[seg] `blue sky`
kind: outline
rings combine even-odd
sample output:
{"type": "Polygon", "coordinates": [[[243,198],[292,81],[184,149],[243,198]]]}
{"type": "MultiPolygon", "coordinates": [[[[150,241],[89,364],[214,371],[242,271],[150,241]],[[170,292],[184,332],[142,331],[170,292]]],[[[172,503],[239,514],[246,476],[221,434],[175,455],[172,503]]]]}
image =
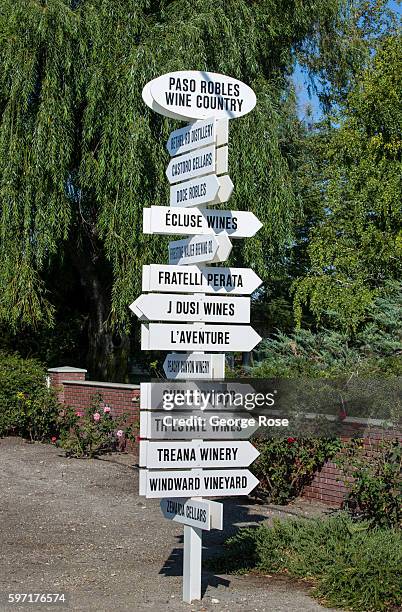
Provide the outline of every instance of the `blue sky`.
{"type": "MultiPolygon", "coordinates": [[[[296,64],[295,70],[293,74],[293,78],[298,99],[298,110],[299,118],[303,120],[307,118],[307,108],[311,107],[312,116],[310,120],[318,121],[322,116],[317,95],[308,92],[308,76],[306,72],[302,70],[299,64],[296,64]]],[[[402,15],[401,3],[396,0],[390,0],[387,5],[398,15],[402,15]]]]}

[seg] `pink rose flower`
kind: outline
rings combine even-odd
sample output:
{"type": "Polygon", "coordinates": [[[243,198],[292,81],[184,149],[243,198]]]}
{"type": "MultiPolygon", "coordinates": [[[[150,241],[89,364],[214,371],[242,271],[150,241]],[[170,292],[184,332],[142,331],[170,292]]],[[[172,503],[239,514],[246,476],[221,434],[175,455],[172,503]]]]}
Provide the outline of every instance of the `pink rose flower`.
{"type": "Polygon", "coordinates": [[[77,412],[75,413],[77,417],[83,417],[84,415],[83,411],[77,410],[79,411],[75,411],[77,412]]]}
{"type": "Polygon", "coordinates": [[[104,413],[107,414],[105,413],[109,413],[111,412],[111,408],[109,406],[105,406],[103,410],[104,413]]]}
{"type": "Polygon", "coordinates": [[[56,443],[57,439],[57,437],[56,436],[52,436],[51,439],[51,443],[54,444],[56,443]]]}
{"type": "Polygon", "coordinates": [[[123,430],[119,430],[116,432],[116,436],[120,438],[124,435],[124,434],[123,430]]]}
{"type": "Polygon", "coordinates": [[[96,412],[95,414],[94,412],[93,418],[95,422],[100,422],[98,421],[102,418],[101,417],[100,413],[96,412]]]}

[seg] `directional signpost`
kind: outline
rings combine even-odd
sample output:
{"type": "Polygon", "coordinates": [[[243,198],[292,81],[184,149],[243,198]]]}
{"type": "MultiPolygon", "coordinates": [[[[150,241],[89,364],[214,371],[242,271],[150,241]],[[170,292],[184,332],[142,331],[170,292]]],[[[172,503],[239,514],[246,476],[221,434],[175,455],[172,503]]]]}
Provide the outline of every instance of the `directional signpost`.
{"type": "Polygon", "coordinates": [[[174,158],[170,161],[166,171],[166,175],[170,184],[174,184],[183,181],[216,172],[217,175],[226,173],[228,169],[228,147],[226,146],[216,149],[214,145],[211,145],[174,158]]]}
{"type": "Polygon", "coordinates": [[[210,351],[234,351],[249,352],[261,341],[261,337],[249,326],[240,325],[234,326],[229,325],[183,324],[173,324],[152,323],[141,325],[141,350],[165,350],[200,351],[204,349],[210,351]]]}
{"type": "Polygon", "coordinates": [[[215,267],[211,268],[194,266],[155,265],[155,264],[143,266],[142,285],[142,291],[154,291],[188,293],[202,293],[242,295],[250,295],[259,287],[262,281],[253,270],[246,268],[235,268],[215,267]]]}
{"type": "Polygon", "coordinates": [[[208,321],[214,323],[250,323],[250,297],[234,297],[230,296],[218,297],[201,294],[190,295],[176,294],[151,294],[143,294],[130,305],[130,309],[141,319],[167,321],[181,321],[191,322],[208,321]]]}
{"type": "Polygon", "coordinates": [[[170,207],[190,207],[200,205],[209,205],[227,202],[232,194],[233,188],[233,183],[228,175],[217,176],[214,173],[190,180],[171,186],[170,191],[170,207]]]}
{"type": "Polygon", "coordinates": [[[167,378],[175,380],[185,379],[186,380],[222,380],[224,377],[224,354],[188,353],[169,353],[165,359],[163,366],[164,372],[167,378]]]}
{"type": "Polygon", "coordinates": [[[230,254],[232,247],[230,240],[225,236],[218,236],[212,235],[210,236],[196,236],[183,240],[175,241],[169,243],[169,264],[180,265],[187,265],[201,263],[212,263],[223,262],[227,260],[230,254]]]}
{"type": "Polygon", "coordinates": [[[222,119],[216,120],[213,118],[197,121],[182,128],[173,131],[170,135],[166,145],[167,150],[171,156],[175,156],[209,145],[214,144],[218,147],[227,144],[228,140],[228,119],[222,119]]]}
{"type": "Polygon", "coordinates": [[[188,120],[189,124],[172,132],[166,145],[171,158],[165,173],[170,184],[170,206],[151,206],[143,210],[143,233],[185,236],[168,244],[169,263],[165,265],[153,264],[143,266],[142,293],[129,307],[141,321],[141,349],[171,351],[162,365],[167,379],[174,382],[141,384],[140,435],[140,494],[150,498],[161,498],[161,509],[164,517],[184,525],[183,600],[188,603],[201,599],[201,568],[202,530],[223,529],[222,503],[202,499],[202,496],[248,495],[259,482],[247,468],[260,455],[247,439],[260,427],[259,421],[246,411],[242,402],[232,404],[233,393],[247,398],[253,390],[249,385],[225,380],[225,351],[251,351],[261,339],[250,323],[250,296],[262,282],[252,269],[208,266],[228,260],[232,249],[231,239],[253,237],[263,226],[252,212],[209,208],[229,201],[234,186],[228,174],[228,146],[229,120],[243,116],[255,108],[256,96],[249,86],[229,76],[203,71],[179,71],[160,76],[146,84],[142,92],[143,100],[152,110],[173,119],[188,120]],[[200,397],[205,398],[202,406],[198,402],[200,397]]]}
{"type": "Polygon", "coordinates": [[[253,213],[244,211],[216,210],[191,208],[182,209],[158,206],[143,209],[143,233],[160,234],[186,234],[227,235],[233,238],[242,238],[254,236],[262,226],[260,222],[253,213]]]}
{"type": "Polygon", "coordinates": [[[238,467],[247,467],[259,456],[259,452],[247,441],[228,442],[218,441],[193,441],[187,442],[156,442],[146,441],[141,445],[140,460],[139,466],[149,468],[215,468],[238,467]]]}
{"type": "Polygon", "coordinates": [[[202,497],[247,495],[256,487],[259,481],[255,477],[248,469],[204,470],[199,469],[176,471],[172,470],[164,471],[140,470],[140,495],[144,495],[149,498],[162,498],[166,496],[175,497],[202,497]]]}
{"type": "Polygon", "coordinates": [[[214,529],[223,530],[223,507],[221,503],[216,502],[209,500],[199,500],[171,498],[163,498],[160,503],[161,510],[165,518],[169,519],[182,524],[206,530],[214,529]]]}
{"type": "Polygon", "coordinates": [[[140,383],[140,410],[177,410],[199,408],[204,411],[231,410],[242,410],[248,394],[253,393],[255,389],[249,384],[229,380],[217,382],[194,381],[188,382],[172,382],[168,381],[157,383],[140,383]],[[236,394],[236,404],[232,399],[236,394]]]}
{"type": "Polygon", "coordinates": [[[162,412],[148,411],[140,411],[140,435],[141,439],[164,440],[174,439],[185,440],[201,440],[205,439],[220,440],[246,440],[259,429],[259,423],[251,414],[244,412],[220,412],[219,416],[215,414],[208,414],[203,411],[179,412],[170,413],[166,411],[162,412]]]}

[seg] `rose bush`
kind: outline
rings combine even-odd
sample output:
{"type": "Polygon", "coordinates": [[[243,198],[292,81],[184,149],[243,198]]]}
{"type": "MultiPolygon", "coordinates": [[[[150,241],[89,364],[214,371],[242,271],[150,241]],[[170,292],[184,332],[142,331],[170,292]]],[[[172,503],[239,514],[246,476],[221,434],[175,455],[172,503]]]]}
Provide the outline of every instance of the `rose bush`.
{"type": "Polygon", "coordinates": [[[285,504],[300,495],[305,485],[309,484],[312,480],[316,471],[324,465],[325,461],[333,457],[340,450],[341,444],[339,438],[296,438],[292,437],[284,438],[262,439],[256,436],[252,441],[253,445],[259,450],[260,455],[252,465],[251,470],[260,482],[256,491],[257,495],[274,503],[285,504]]]}
{"type": "Polygon", "coordinates": [[[112,415],[111,406],[103,405],[101,394],[96,394],[92,399],[91,404],[84,410],[80,410],[70,407],[65,408],[59,415],[60,438],[57,443],[69,457],[91,458],[105,453],[124,450],[126,440],[134,438],[133,425],[128,425],[128,413],[118,418],[112,415]]]}

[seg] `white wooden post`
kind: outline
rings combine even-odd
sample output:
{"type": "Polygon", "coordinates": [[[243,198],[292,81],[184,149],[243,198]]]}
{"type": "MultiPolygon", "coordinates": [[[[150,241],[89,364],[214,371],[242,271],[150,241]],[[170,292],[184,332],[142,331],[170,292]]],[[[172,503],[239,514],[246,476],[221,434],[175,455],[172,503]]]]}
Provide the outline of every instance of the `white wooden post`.
{"type": "MultiPolygon", "coordinates": [[[[233,295],[250,295],[262,282],[251,269],[215,267],[212,275],[204,276],[205,268],[199,265],[226,261],[231,251],[230,237],[237,238],[253,236],[262,226],[254,214],[246,211],[213,210],[205,207],[228,201],[234,185],[228,175],[228,121],[252,111],[256,103],[256,97],[252,89],[240,81],[224,75],[194,71],[181,71],[163,75],[146,84],[142,94],[144,102],[156,112],[171,118],[190,121],[190,125],[171,132],[167,145],[171,158],[166,172],[170,185],[170,207],[152,206],[143,210],[143,233],[191,235],[187,238],[170,243],[169,266],[148,265],[143,268],[142,290],[146,292],[158,291],[157,300],[145,293],[129,306],[141,320],[153,321],[161,319],[169,324],[144,323],[141,330],[141,346],[143,350],[174,350],[196,355],[209,351],[210,379],[217,379],[221,371],[224,379],[224,359],[214,359],[218,340],[209,341],[210,334],[220,334],[222,350],[251,350],[261,339],[252,328],[238,323],[249,322],[250,298],[232,298],[233,295]],[[180,304],[172,293],[195,293],[194,302],[199,309],[178,318],[180,311],[173,312],[172,304],[180,304]],[[213,294],[226,296],[231,308],[211,315],[200,306],[200,301],[215,299],[213,294]],[[177,340],[183,326],[174,322],[189,323],[196,340],[177,340]],[[189,80],[193,85],[183,98],[175,93],[175,86],[181,79],[189,80]],[[186,268],[186,280],[181,274],[178,281],[169,280],[171,273],[180,265],[186,268]],[[216,84],[216,94],[199,95],[207,82],[216,84]],[[211,96],[216,97],[215,116],[210,119],[204,119],[212,105],[208,102],[211,96]],[[200,330],[208,323],[236,323],[236,326],[218,325],[200,330]],[[226,107],[222,107],[222,98],[218,92],[227,87],[228,94],[224,99],[226,107]],[[219,280],[206,280],[211,276],[219,280]]],[[[204,511],[205,526],[200,519],[182,514],[178,521],[184,523],[183,578],[183,599],[187,604],[201,599],[202,555],[202,529],[223,528],[222,503],[205,501],[201,496],[190,499],[208,508],[204,511]]],[[[218,476],[233,473],[247,477],[247,491],[243,485],[241,492],[249,492],[258,482],[248,470],[203,470],[203,462],[198,459],[202,466],[192,470],[199,482],[192,492],[209,496],[218,492],[201,481],[200,474],[214,473],[218,476]]],[[[154,479],[169,478],[161,472],[146,469],[140,475],[140,493],[149,497],[163,497],[162,490],[148,490],[148,470],[154,479]]],[[[178,512],[166,497],[163,512],[173,518],[178,512]]],[[[147,452],[151,450],[147,442],[140,457],[140,464],[148,468],[147,452]]],[[[141,426],[144,431],[150,426],[152,414],[142,416],[141,426]]],[[[193,379],[206,379],[204,371],[183,377],[193,379]]],[[[154,469],[159,466],[160,459],[153,459],[149,462],[154,469]]],[[[225,495],[238,491],[236,487],[219,492],[225,495]]],[[[169,474],[178,474],[186,480],[188,472],[175,472],[169,474]]],[[[170,494],[177,498],[181,487],[170,494]]],[[[154,407],[144,402],[143,410],[154,407]]],[[[222,296],[220,306],[227,305],[222,296]]],[[[236,466],[248,460],[243,458],[236,466]]],[[[204,443],[197,439],[192,442],[204,443]]]]}
{"type": "Polygon", "coordinates": [[[202,560],[202,530],[188,525],[184,525],[184,542],[183,565],[183,601],[190,604],[192,601],[201,599],[201,582],[202,560]]]}

